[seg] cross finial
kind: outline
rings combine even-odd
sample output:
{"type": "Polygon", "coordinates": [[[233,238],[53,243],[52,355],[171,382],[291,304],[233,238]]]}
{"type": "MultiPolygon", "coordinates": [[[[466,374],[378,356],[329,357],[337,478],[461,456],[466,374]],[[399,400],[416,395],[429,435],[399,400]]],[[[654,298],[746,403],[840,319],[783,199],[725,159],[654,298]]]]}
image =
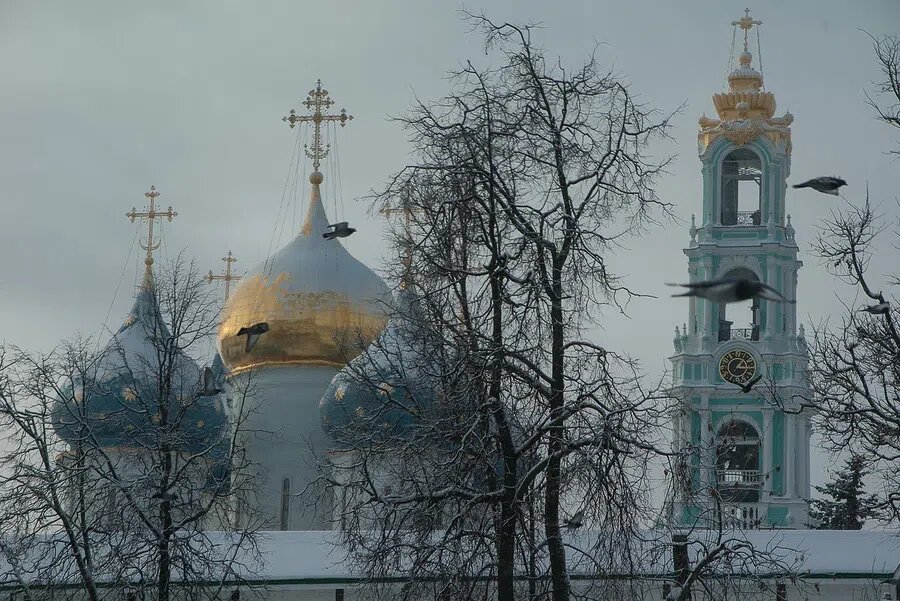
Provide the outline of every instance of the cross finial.
{"type": "Polygon", "coordinates": [[[401,287],[406,288],[411,282],[413,242],[411,229],[412,221],[412,215],[419,210],[414,208],[406,197],[395,204],[387,204],[380,209],[380,213],[384,215],[389,219],[395,215],[402,214],[404,219],[404,223],[403,227],[404,233],[404,245],[403,259],[404,271],[402,275],[401,287]]]}
{"type": "Polygon", "coordinates": [[[306,100],[302,103],[312,114],[299,117],[293,109],[282,120],[288,123],[292,129],[298,123],[311,123],[313,127],[313,134],[312,149],[306,144],[304,148],[306,155],[313,160],[314,171],[318,173],[321,160],[327,156],[330,150],[330,144],[323,145],[321,133],[321,126],[323,122],[335,121],[340,123],[341,127],[345,126],[347,122],[353,119],[353,115],[348,115],[345,109],[341,109],[339,114],[327,115],[322,112],[333,105],[334,101],[330,99],[328,91],[321,88],[321,80],[317,80],[317,87],[310,91],[306,100]]]}
{"type": "Polygon", "coordinates": [[[748,34],[751,28],[755,25],[762,25],[761,21],[752,19],[749,14],[751,9],[747,8],[745,10],[745,16],[738,20],[731,22],[732,26],[739,26],[744,32],[744,52],[749,52],[748,38],[748,34]]]}
{"type": "Polygon", "coordinates": [[[231,249],[229,250],[227,256],[220,259],[225,262],[226,266],[224,274],[220,275],[214,275],[211,269],[209,272],[204,278],[207,282],[211,283],[218,280],[224,281],[225,285],[225,296],[226,302],[230,295],[230,282],[235,281],[242,280],[242,276],[232,274],[232,264],[238,261],[233,257],[231,249]]]}
{"type": "Polygon", "coordinates": [[[159,242],[154,243],[154,220],[158,218],[167,218],[170,223],[176,215],[177,217],[177,212],[173,211],[170,205],[166,211],[158,211],[155,205],[155,199],[161,195],[152,184],[150,190],[144,194],[148,201],[148,207],[146,211],[142,212],[137,212],[135,207],[128,213],[125,216],[129,218],[132,223],[139,218],[145,219],[148,225],[147,242],[140,247],[146,251],[145,261],[145,283],[150,281],[149,280],[153,263],[153,251],[159,248],[160,244],[159,242]]]}

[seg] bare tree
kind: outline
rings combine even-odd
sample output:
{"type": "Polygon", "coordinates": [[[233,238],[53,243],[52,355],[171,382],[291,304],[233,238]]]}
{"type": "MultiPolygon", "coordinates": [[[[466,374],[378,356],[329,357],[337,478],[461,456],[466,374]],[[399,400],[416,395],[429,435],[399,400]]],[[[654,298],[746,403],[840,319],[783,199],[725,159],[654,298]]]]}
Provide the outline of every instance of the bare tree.
{"type": "MultiPolygon", "coordinates": [[[[0,522],[7,545],[2,551],[11,565],[20,567],[15,577],[27,591],[28,582],[60,583],[74,578],[92,601],[104,596],[98,582],[138,585],[154,588],[153,599],[170,600],[174,574],[191,598],[215,597],[216,585],[191,586],[235,577],[236,551],[253,547],[252,531],[243,530],[210,538],[207,531],[229,525],[232,495],[251,484],[246,478],[244,460],[235,443],[245,416],[226,407],[222,378],[206,378],[189,354],[201,352],[218,324],[217,304],[195,266],[178,258],[157,282],[148,268],[131,313],[102,352],[89,340],[75,339],[44,355],[9,347],[0,364],[0,419],[11,445],[2,459],[0,522]]],[[[232,407],[242,407],[240,390],[232,407]]]]}
{"type": "MultiPolygon", "coordinates": [[[[900,37],[885,35],[879,38],[869,35],[873,42],[873,49],[881,74],[880,80],[874,84],[874,93],[866,95],[868,103],[875,110],[877,119],[895,128],[900,129],[900,37]]],[[[890,151],[894,154],[900,154],[900,148],[890,151]]]]}
{"type": "MultiPolygon", "coordinates": [[[[883,480],[885,508],[894,519],[900,517],[900,380],[900,336],[895,311],[896,299],[882,289],[879,276],[871,274],[869,268],[880,237],[891,233],[873,209],[867,196],[862,206],[848,205],[823,223],[816,245],[816,252],[835,276],[855,289],[861,297],[860,302],[846,305],[846,312],[837,325],[824,324],[816,328],[810,361],[813,398],[805,401],[818,410],[817,426],[832,452],[846,451],[865,457],[868,467],[883,480]],[[873,314],[862,309],[880,305],[884,312],[873,314]]],[[[897,274],[888,275],[888,284],[898,285],[897,274]]]]}
{"type": "MultiPolygon", "coordinates": [[[[703,466],[703,457],[714,456],[722,442],[713,442],[712,453],[705,453],[697,440],[688,445],[681,441],[679,453],[668,458],[666,503],[660,521],[644,545],[647,550],[642,562],[657,566],[671,556],[670,577],[665,584],[666,598],[672,601],[768,598],[778,597],[778,589],[786,583],[803,588],[801,551],[784,544],[776,530],[759,530],[762,524],[760,516],[748,516],[728,510],[742,500],[742,490],[714,487],[704,489],[692,476],[692,469],[709,469],[715,466],[703,466]],[[675,499],[697,510],[689,522],[674,513],[675,499]]],[[[768,395],[777,394],[777,383],[770,379],[768,395]]],[[[762,474],[762,478],[768,479],[772,474],[762,474]]]]}
{"type": "Polygon", "coordinates": [[[566,548],[562,529],[589,525],[613,532],[631,532],[647,509],[647,456],[666,451],[657,426],[663,410],[657,387],[646,388],[636,364],[586,336],[586,329],[604,320],[604,305],[621,312],[634,293],[608,268],[608,259],[623,239],[640,233],[648,220],[668,215],[668,205],[658,199],[652,186],[668,161],[651,159],[648,145],[666,134],[669,121],[638,104],[622,80],[602,70],[593,57],[573,70],[548,60],[531,39],[532,27],[493,23],[484,17],[468,16],[501,66],[485,69],[469,63],[452,75],[452,93],[437,102],[419,104],[400,121],[409,130],[417,161],[399,173],[375,200],[376,206],[400,206],[407,211],[408,226],[397,234],[404,274],[414,281],[416,312],[399,307],[394,317],[425,343],[417,354],[428,358],[409,381],[403,371],[383,368],[411,360],[397,349],[410,346],[379,343],[371,353],[350,365],[357,381],[368,382],[372,398],[347,408],[349,382],[334,381],[347,415],[332,437],[347,442],[333,453],[329,477],[345,494],[341,515],[345,535],[368,576],[401,570],[415,582],[439,576],[448,597],[491,596],[506,600],[516,599],[515,578],[524,573],[533,598],[547,592],[558,601],[572,598],[567,556],[598,555],[600,548],[566,548]],[[387,374],[391,391],[406,390],[409,395],[377,395],[387,374]],[[426,383],[432,394],[414,390],[416,381],[426,383]],[[373,425],[381,423],[383,435],[373,436],[373,425]],[[397,419],[405,426],[395,433],[397,419]]]}

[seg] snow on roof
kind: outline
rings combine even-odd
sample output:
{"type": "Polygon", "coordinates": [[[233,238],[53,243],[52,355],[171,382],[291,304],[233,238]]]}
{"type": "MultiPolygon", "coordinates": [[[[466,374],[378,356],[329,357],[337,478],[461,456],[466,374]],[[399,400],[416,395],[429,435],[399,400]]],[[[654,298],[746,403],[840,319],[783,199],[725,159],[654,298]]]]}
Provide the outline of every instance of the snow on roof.
{"type": "MultiPolygon", "coordinates": [[[[760,530],[745,532],[737,531],[726,533],[725,538],[734,543],[750,543],[757,551],[766,551],[785,565],[790,565],[792,573],[813,578],[888,578],[900,564],[900,531],[872,531],[760,530]]],[[[277,584],[310,584],[360,581],[365,575],[356,572],[346,557],[346,550],[340,545],[340,532],[308,531],[270,531],[256,533],[256,554],[250,551],[239,553],[235,564],[236,576],[225,580],[277,584]]],[[[635,575],[646,577],[662,577],[673,573],[670,534],[660,531],[651,531],[639,534],[640,542],[634,546],[636,558],[627,563],[632,569],[610,570],[607,561],[602,562],[604,575],[608,577],[635,575]]],[[[573,576],[588,578],[598,573],[599,566],[576,548],[589,550],[599,541],[598,533],[587,531],[570,538],[567,547],[573,576]]],[[[690,563],[695,565],[702,543],[714,542],[716,533],[711,531],[695,531],[688,535],[690,563]]],[[[14,584],[16,579],[6,557],[0,556],[0,586],[14,584]]],[[[219,539],[225,549],[236,534],[226,532],[206,532],[205,537],[214,544],[219,539]]],[[[774,575],[770,564],[761,563],[754,576],[774,575]]],[[[69,570],[66,580],[73,584],[78,580],[74,572],[69,570]]],[[[741,564],[744,569],[750,564],[741,564]]]]}
{"type": "MultiPolygon", "coordinates": [[[[728,532],[725,538],[750,543],[758,551],[768,552],[782,564],[793,566],[797,573],[813,576],[870,575],[881,577],[892,574],[900,563],[900,531],[755,530],[728,532]]],[[[329,578],[361,579],[345,559],[345,551],[339,544],[339,532],[278,531],[258,533],[258,546],[263,558],[264,570],[256,575],[242,574],[246,578],[272,581],[329,578]]],[[[671,546],[668,535],[661,532],[646,532],[641,535],[639,558],[634,560],[635,571],[647,575],[662,575],[672,572],[671,546]]],[[[589,563],[579,558],[582,554],[571,547],[588,550],[596,543],[598,534],[594,532],[584,532],[570,540],[567,547],[573,572],[590,575],[589,563]]],[[[691,564],[696,563],[701,546],[696,541],[714,536],[713,531],[696,531],[688,535],[691,564]]]]}

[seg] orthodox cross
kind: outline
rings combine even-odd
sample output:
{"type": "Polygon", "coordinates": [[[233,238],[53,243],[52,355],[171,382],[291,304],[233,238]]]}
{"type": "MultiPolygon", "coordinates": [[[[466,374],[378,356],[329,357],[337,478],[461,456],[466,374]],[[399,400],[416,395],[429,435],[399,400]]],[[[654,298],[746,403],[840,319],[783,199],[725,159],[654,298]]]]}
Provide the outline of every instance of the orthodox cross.
{"type": "Polygon", "coordinates": [[[321,80],[317,80],[317,87],[309,92],[307,99],[302,104],[311,111],[311,115],[298,116],[293,109],[282,120],[288,123],[292,129],[298,123],[311,123],[313,127],[313,136],[312,149],[305,145],[304,149],[307,156],[313,160],[314,171],[319,172],[320,161],[328,155],[330,148],[330,144],[322,145],[321,130],[322,122],[339,122],[343,128],[348,121],[353,119],[353,115],[348,115],[345,109],[341,109],[339,114],[335,115],[322,114],[327,109],[335,103],[330,98],[327,90],[322,89],[321,80]]]}
{"type": "Polygon", "coordinates": [[[732,26],[738,26],[744,30],[744,52],[748,52],[748,34],[750,29],[755,25],[760,25],[763,23],[758,20],[754,20],[749,16],[750,8],[745,8],[745,16],[739,20],[731,22],[732,26]]]}
{"type": "Polygon", "coordinates": [[[211,269],[209,272],[204,278],[207,282],[211,283],[217,280],[225,281],[225,299],[227,300],[230,295],[230,282],[235,281],[242,280],[242,276],[232,274],[232,264],[238,261],[232,255],[232,251],[229,249],[227,256],[220,259],[225,262],[226,266],[224,274],[220,275],[214,275],[211,269]]]}
{"type": "Polygon", "coordinates": [[[148,227],[147,241],[146,245],[141,244],[141,248],[147,251],[145,261],[144,260],[148,273],[153,263],[152,252],[160,247],[159,241],[154,244],[154,220],[158,218],[167,218],[170,223],[177,213],[173,211],[171,205],[165,212],[157,210],[155,203],[155,199],[161,194],[155,190],[155,186],[151,185],[150,189],[145,195],[148,199],[148,207],[146,211],[142,212],[137,212],[135,207],[125,216],[130,219],[132,223],[139,218],[147,219],[148,227]]]}
{"type": "Polygon", "coordinates": [[[404,246],[403,259],[404,271],[401,284],[404,288],[408,285],[412,269],[412,254],[414,245],[412,237],[411,227],[412,215],[421,211],[411,206],[408,200],[404,199],[395,205],[387,204],[378,211],[389,219],[395,215],[402,214],[404,218],[404,246]]]}

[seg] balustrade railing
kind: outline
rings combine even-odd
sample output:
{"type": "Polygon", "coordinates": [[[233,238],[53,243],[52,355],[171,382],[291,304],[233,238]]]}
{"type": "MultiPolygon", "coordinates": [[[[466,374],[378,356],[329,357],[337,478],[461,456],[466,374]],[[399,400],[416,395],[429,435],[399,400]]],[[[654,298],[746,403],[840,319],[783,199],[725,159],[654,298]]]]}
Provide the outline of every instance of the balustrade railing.
{"type": "Polygon", "coordinates": [[[761,214],[759,210],[753,211],[723,212],[721,222],[723,226],[752,227],[761,225],[761,214]]]}
{"type": "Polygon", "coordinates": [[[763,518],[762,508],[756,504],[748,504],[743,503],[723,506],[720,512],[722,527],[728,529],[760,529],[763,518]]]}
{"type": "Polygon", "coordinates": [[[751,341],[759,341],[760,329],[758,325],[744,328],[735,328],[731,326],[731,322],[723,320],[719,322],[719,341],[723,342],[734,339],[739,339],[751,341]]]}
{"type": "Polygon", "coordinates": [[[738,485],[751,486],[759,486],[761,481],[759,470],[716,469],[716,478],[719,485],[732,486],[738,485]]]}

